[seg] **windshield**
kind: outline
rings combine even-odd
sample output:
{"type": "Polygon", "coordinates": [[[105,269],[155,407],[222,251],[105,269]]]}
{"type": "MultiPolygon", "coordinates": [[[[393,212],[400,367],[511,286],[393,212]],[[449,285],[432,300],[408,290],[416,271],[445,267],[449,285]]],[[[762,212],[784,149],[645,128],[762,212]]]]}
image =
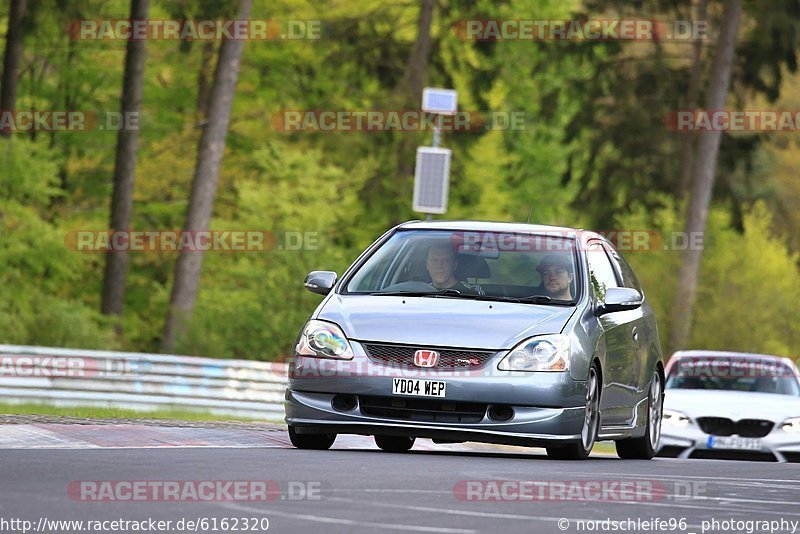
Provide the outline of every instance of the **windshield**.
{"type": "Polygon", "coordinates": [[[559,305],[575,304],[580,288],[576,278],[576,257],[574,240],[560,235],[526,234],[475,231],[401,230],[393,235],[361,265],[351,277],[345,288],[345,294],[393,294],[406,296],[462,298],[504,300],[559,305]]]}
{"type": "Polygon", "coordinates": [[[781,362],[775,361],[719,358],[717,359],[689,359],[680,361],[675,371],[671,373],[666,385],[667,389],[721,390],[747,392],[765,393],[800,396],[800,386],[793,370],[781,362]]]}

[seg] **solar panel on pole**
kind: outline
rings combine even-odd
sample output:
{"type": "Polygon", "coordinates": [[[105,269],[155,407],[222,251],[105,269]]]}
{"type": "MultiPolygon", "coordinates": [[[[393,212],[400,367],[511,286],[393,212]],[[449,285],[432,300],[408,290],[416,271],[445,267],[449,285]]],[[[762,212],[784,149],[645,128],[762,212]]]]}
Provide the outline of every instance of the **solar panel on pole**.
{"type": "Polygon", "coordinates": [[[447,210],[449,185],[449,174],[451,155],[451,150],[439,148],[441,121],[441,115],[455,115],[457,108],[457,91],[448,89],[426,87],[423,91],[421,108],[423,112],[436,114],[433,136],[433,147],[421,147],[417,148],[412,210],[428,214],[426,219],[431,220],[431,214],[444,214],[447,210]]]}
{"type": "Polygon", "coordinates": [[[444,214],[447,210],[449,183],[449,173],[451,154],[450,149],[427,147],[417,148],[413,200],[413,211],[436,214],[444,214]]]}

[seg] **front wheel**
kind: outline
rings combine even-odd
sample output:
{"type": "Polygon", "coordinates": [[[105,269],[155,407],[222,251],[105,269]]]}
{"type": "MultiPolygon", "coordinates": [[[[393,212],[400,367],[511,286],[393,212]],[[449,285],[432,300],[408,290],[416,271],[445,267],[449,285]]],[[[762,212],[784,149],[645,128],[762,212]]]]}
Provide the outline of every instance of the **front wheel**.
{"type": "Polygon", "coordinates": [[[630,438],[616,441],[617,456],[624,459],[651,459],[655,456],[659,446],[663,408],[663,381],[660,373],[657,368],[651,380],[648,398],[648,416],[645,434],[639,438],[630,438]]]}
{"type": "Polygon", "coordinates": [[[297,434],[295,427],[290,425],[288,428],[288,432],[291,443],[298,449],[325,450],[330,448],[336,439],[336,434],[297,434]]]}
{"type": "Polygon", "coordinates": [[[587,384],[587,391],[585,417],[581,435],[581,441],[566,446],[556,447],[550,447],[546,448],[548,456],[555,459],[572,460],[582,460],[588,458],[596,439],[599,427],[600,417],[600,385],[599,374],[595,365],[590,368],[587,384]]]}

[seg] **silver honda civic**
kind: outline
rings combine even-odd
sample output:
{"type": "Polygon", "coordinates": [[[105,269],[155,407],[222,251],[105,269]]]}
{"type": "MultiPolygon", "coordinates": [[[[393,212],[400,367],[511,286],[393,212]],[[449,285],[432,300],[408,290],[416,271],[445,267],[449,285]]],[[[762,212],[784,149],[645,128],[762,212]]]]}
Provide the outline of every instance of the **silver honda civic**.
{"type": "Polygon", "coordinates": [[[339,434],[371,435],[382,450],[396,452],[409,451],[416,438],[429,438],[440,444],[470,441],[544,447],[551,458],[586,459],[596,440],[614,440],[619,457],[649,459],[658,451],[664,391],[663,361],[654,315],[630,265],[605,238],[595,233],[567,228],[525,224],[461,221],[413,221],[394,227],[365,250],[339,279],[334,271],[314,271],[306,277],[305,288],[326,296],[299,334],[290,364],[285,407],[290,439],[298,449],[328,449],[339,434]]]}

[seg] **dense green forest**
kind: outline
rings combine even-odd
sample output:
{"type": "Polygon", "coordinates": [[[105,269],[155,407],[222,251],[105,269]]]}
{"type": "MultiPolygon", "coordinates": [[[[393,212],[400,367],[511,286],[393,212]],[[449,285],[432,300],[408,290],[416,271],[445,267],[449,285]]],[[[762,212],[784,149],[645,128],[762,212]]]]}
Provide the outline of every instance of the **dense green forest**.
{"type": "MultiPolygon", "coordinates": [[[[342,270],[372,241],[397,222],[422,217],[411,210],[415,148],[431,142],[431,131],[282,131],[274,118],[284,110],[418,110],[421,86],[456,88],[461,111],[524,113],[524,128],[446,132],[442,144],[453,150],[448,219],[524,221],[532,211],[532,222],[602,230],[656,231],[669,246],[673,233],[684,230],[693,177],[683,168],[702,135],[671,131],[664,120],[672,111],[699,107],[706,101],[725,3],[721,1],[504,0],[395,2],[391,0],[255,0],[251,19],[319,21],[319,39],[244,41],[210,228],[271,232],[276,246],[267,252],[205,253],[196,303],[174,345],[174,353],[272,361],[288,355],[297,332],[320,299],[301,285],[308,270],[342,270]],[[499,19],[583,19],[707,20],[708,38],[697,40],[594,41],[469,40],[458,31],[460,21],[499,19]],[[286,241],[300,235],[313,236],[298,250],[286,241]]],[[[108,230],[114,184],[116,131],[14,132],[0,139],[0,330],[2,343],[154,352],[161,349],[178,252],[130,252],[122,317],[101,313],[105,253],[75,251],[68,237],[78,230],[108,230]]],[[[800,351],[800,132],[726,132],[722,134],[688,347],[758,351],[795,357],[800,351]]],[[[146,43],[131,222],[132,230],[181,229],[186,216],[221,41],[154,39],[146,43]]],[[[126,41],[73,39],[67,30],[76,19],[130,19],[131,2],[120,0],[28,0],[16,27],[21,35],[15,109],[119,112],[124,83],[126,41]]],[[[732,109],[800,109],[796,54],[800,41],[800,1],[751,0],[743,2],[726,105],[732,109]]],[[[672,350],[670,331],[682,308],[678,279],[683,252],[671,247],[623,252],[634,266],[655,309],[665,350],[672,350]]],[[[152,0],[149,19],[213,19],[236,16],[237,1],[152,0]]],[[[11,30],[13,1],[0,4],[0,28],[11,30]]]]}

